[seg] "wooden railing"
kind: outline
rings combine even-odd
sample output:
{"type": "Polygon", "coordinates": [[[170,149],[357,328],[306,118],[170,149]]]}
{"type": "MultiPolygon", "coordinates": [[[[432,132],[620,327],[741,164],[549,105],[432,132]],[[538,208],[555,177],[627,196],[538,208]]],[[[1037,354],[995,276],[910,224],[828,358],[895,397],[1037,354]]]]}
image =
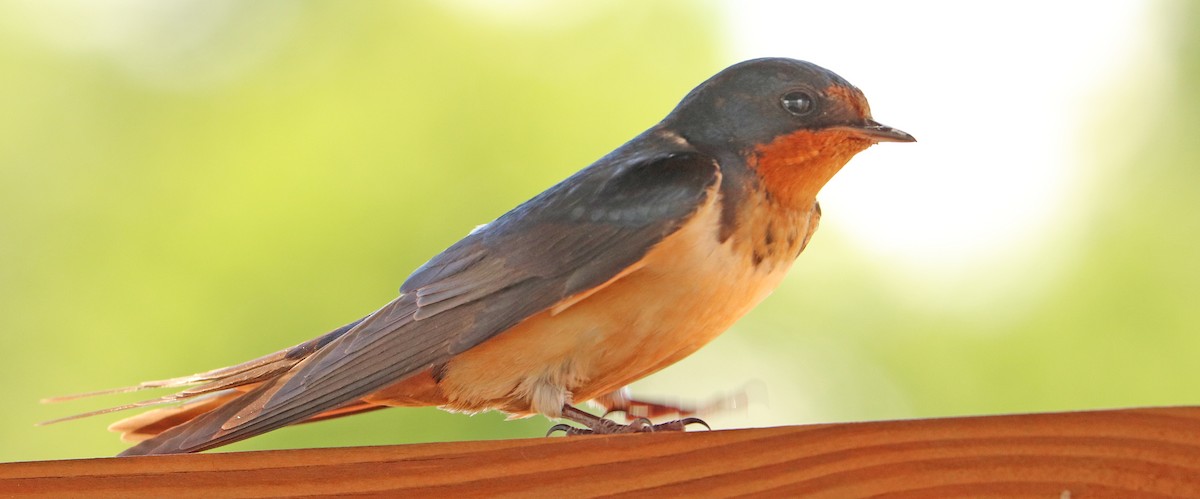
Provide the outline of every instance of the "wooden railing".
{"type": "Polygon", "coordinates": [[[722,496],[753,494],[768,497],[1012,497],[1071,498],[1200,497],[1200,406],[797,426],[737,430],[444,443],[379,447],[339,448],[33,462],[0,464],[0,497],[41,494],[51,497],[189,497],[304,496],[364,494],[399,497],[550,496],[564,498],[616,495],[643,496],[722,496]]]}

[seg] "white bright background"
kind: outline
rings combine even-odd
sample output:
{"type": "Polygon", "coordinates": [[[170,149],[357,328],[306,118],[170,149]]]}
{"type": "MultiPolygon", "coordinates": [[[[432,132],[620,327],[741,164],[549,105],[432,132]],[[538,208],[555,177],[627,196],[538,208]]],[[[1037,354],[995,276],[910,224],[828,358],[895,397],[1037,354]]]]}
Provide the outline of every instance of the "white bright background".
{"type": "MultiPolygon", "coordinates": [[[[769,55],[806,59],[834,70],[864,91],[877,120],[917,136],[917,144],[880,144],[858,156],[821,192],[824,215],[821,230],[779,293],[801,301],[819,291],[820,280],[843,278],[820,272],[822,246],[835,237],[856,250],[860,265],[880,271],[894,296],[916,310],[963,317],[998,305],[1018,308],[1035,304],[1046,282],[1031,282],[1030,273],[1013,271],[1033,264],[1047,271],[1032,277],[1052,281],[1071,264],[1072,246],[1084,243],[1073,231],[1087,215],[1096,160],[1115,164],[1139,138],[1126,135],[1099,151],[1081,147],[1082,135],[1097,132],[1094,122],[1120,115],[1132,131],[1141,130],[1169,75],[1156,32],[1162,5],[1130,0],[1099,2],[787,2],[753,1],[720,3],[728,31],[730,62],[769,55]],[[1114,102],[1118,95],[1138,95],[1137,103],[1114,102]]],[[[862,396],[862,411],[911,416],[903,391],[892,385],[889,373],[874,368],[836,338],[805,335],[806,348],[774,350],[736,329],[662,375],[646,379],[633,387],[641,393],[691,393],[694,401],[709,396],[713,386],[744,391],[750,407],[710,417],[717,424],[794,424],[797,413],[817,422],[839,417],[814,400],[830,399],[838,378],[858,380],[873,391],[862,396]]],[[[983,324],[962,334],[985,334],[997,324],[983,324]]],[[[1022,317],[1018,312],[993,317],[997,320],[1022,317]]]]}
{"type": "Polygon", "coordinates": [[[1114,111],[1101,106],[1119,76],[1137,70],[1145,105],[1151,105],[1167,65],[1156,57],[1148,1],[1121,0],[1101,2],[1072,1],[1056,2],[741,2],[726,4],[734,59],[777,54],[837,64],[835,70],[865,91],[878,121],[909,131],[921,141],[914,147],[879,146],[857,159],[823,192],[822,201],[838,222],[825,229],[844,233],[887,265],[929,274],[939,279],[953,279],[956,273],[945,271],[948,265],[967,275],[999,265],[1010,265],[1034,252],[1043,258],[1047,249],[1037,244],[1049,231],[1069,227],[1089,179],[1077,134],[1089,132],[1087,124],[1114,111]],[[846,29],[845,19],[854,19],[852,32],[846,29]]]}

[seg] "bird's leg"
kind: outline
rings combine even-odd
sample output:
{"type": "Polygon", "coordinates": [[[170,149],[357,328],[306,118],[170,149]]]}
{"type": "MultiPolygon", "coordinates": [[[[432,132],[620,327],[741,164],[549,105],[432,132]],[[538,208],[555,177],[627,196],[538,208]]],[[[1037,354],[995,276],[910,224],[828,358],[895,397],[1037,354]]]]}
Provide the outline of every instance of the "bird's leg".
{"type": "Polygon", "coordinates": [[[626,433],[638,431],[650,425],[649,420],[641,419],[635,421],[628,425],[624,425],[608,419],[585,412],[569,404],[564,404],[561,411],[562,418],[584,426],[586,428],[580,428],[565,424],[559,424],[554,426],[548,431],[547,435],[561,430],[568,436],[586,434],[603,434],[626,433]]]}
{"type": "Polygon", "coordinates": [[[557,431],[563,431],[566,435],[634,433],[664,431],[684,431],[689,424],[700,424],[710,429],[705,422],[697,418],[685,418],[655,425],[647,418],[637,418],[629,424],[621,424],[605,418],[588,413],[568,404],[563,404],[561,417],[568,420],[584,426],[586,428],[579,428],[564,424],[555,425],[546,433],[549,435],[557,431]]]}

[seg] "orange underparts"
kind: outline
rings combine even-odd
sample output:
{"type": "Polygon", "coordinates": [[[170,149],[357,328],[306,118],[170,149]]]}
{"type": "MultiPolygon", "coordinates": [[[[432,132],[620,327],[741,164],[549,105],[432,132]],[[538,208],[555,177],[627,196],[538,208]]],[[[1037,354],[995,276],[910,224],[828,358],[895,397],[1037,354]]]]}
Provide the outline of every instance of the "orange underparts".
{"type": "Polygon", "coordinates": [[[796,208],[811,206],[820,190],[854,155],[872,145],[872,141],[857,135],[850,130],[802,130],[777,137],[769,143],[757,147],[751,165],[761,179],[764,187],[778,201],[796,208]]]}

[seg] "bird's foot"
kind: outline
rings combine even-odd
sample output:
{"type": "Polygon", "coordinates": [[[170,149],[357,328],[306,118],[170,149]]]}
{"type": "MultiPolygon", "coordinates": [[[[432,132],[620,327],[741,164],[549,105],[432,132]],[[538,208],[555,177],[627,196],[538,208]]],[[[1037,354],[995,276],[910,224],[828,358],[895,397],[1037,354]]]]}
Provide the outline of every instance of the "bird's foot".
{"type": "Polygon", "coordinates": [[[697,424],[704,426],[707,430],[711,430],[710,426],[700,418],[688,417],[657,424],[652,423],[648,418],[636,418],[628,424],[621,424],[606,418],[594,416],[566,404],[563,409],[563,417],[577,423],[584,425],[583,429],[563,423],[551,427],[547,434],[549,436],[556,432],[561,431],[567,436],[580,435],[598,435],[632,433],[646,433],[668,431],[674,432],[685,431],[687,426],[697,424]]]}

